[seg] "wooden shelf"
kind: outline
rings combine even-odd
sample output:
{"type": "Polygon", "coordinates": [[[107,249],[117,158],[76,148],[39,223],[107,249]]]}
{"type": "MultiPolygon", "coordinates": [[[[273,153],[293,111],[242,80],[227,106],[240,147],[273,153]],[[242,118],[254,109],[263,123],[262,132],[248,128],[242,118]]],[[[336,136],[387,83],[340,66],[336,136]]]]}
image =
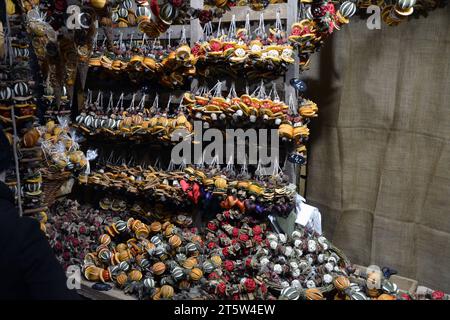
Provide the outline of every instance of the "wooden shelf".
{"type": "MultiPolygon", "coordinates": [[[[232,8],[223,15],[221,19],[222,22],[231,22],[233,14],[235,16],[236,22],[245,22],[247,13],[251,14],[250,15],[250,21],[259,21],[262,12],[265,20],[276,20],[276,15],[278,10],[280,13],[280,17],[282,20],[286,20],[288,15],[288,3],[282,3],[278,4],[270,4],[265,10],[261,11],[256,11],[252,10],[248,7],[244,7],[238,6],[232,8]]],[[[218,22],[219,19],[216,19],[212,22],[218,22]]]]}
{"type": "Polygon", "coordinates": [[[19,159],[20,163],[38,162],[43,161],[43,158],[41,157],[36,157],[34,158],[20,159],[20,161],[19,159]]]}
{"type": "MultiPolygon", "coordinates": [[[[133,40],[142,40],[143,33],[136,27],[126,27],[124,28],[113,28],[114,40],[117,40],[121,32],[124,39],[130,39],[133,34],[133,40]]],[[[189,25],[171,25],[167,32],[160,35],[159,39],[164,40],[168,40],[168,32],[171,31],[171,39],[180,39],[181,37],[183,27],[185,27],[186,37],[188,40],[190,37],[191,29],[189,25]]],[[[104,36],[103,29],[98,29],[99,33],[98,40],[102,40],[104,36]]],[[[149,41],[148,39],[147,37],[147,41],[149,41]]]]}
{"type": "Polygon", "coordinates": [[[27,152],[38,151],[42,150],[41,146],[36,146],[34,147],[28,148],[24,147],[20,147],[19,146],[18,151],[23,152],[27,152]]]}
{"type": "Polygon", "coordinates": [[[92,286],[96,283],[81,279],[81,289],[77,290],[78,294],[79,294],[86,298],[93,300],[137,300],[134,296],[127,295],[120,290],[114,287],[114,284],[110,283],[108,284],[112,286],[112,289],[107,291],[101,291],[93,289],[92,286]]]}
{"type": "Polygon", "coordinates": [[[48,210],[48,207],[46,206],[44,207],[43,207],[32,209],[25,209],[23,212],[24,215],[31,215],[31,214],[39,212],[48,210]]]}

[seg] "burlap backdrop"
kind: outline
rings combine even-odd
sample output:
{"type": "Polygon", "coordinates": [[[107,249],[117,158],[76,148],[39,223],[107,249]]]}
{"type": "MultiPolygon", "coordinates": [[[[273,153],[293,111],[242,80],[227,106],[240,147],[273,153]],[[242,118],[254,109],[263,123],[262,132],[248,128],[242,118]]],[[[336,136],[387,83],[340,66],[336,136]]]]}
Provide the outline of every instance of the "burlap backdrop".
{"type": "Polygon", "coordinates": [[[411,21],[396,27],[382,26],[382,30],[368,30],[364,22],[354,18],[350,24],[334,34],[322,51],[312,59],[313,69],[301,76],[308,81],[310,89],[308,94],[320,107],[320,116],[312,126],[307,186],[307,198],[314,205],[318,206],[323,215],[324,231],[356,264],[390,266],[398,270],[400,274],[418,280],[421,284],[450,292],[450,7],[431,12],[429,17],[411,21]]]}

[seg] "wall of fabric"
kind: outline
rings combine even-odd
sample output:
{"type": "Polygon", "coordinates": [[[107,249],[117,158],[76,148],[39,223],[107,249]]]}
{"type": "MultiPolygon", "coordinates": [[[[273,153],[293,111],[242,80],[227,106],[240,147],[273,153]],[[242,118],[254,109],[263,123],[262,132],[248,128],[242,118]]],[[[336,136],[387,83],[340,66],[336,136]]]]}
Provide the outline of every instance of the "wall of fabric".
{"type": "Polygon", "coordinates": [[[428,18],[415,19],[396,27],[382,26],[382,30],[369,30],[364,20],[353,18],[350,24],[334,34],[320,53],[316,54],[311,61],[312,69],[301,76],[309,86],[308,96],[319,105],[319,118],[313,121],[309,149],[307,191],[308,202],[318,207],[322,214],[325,235],[344,251],[354,263],[365,265],[374,264],[391,267],[398,270],[400,275],[416,279],[423,285],[450,292],[450,193],[450,7],[431,12],[428,18]]]}

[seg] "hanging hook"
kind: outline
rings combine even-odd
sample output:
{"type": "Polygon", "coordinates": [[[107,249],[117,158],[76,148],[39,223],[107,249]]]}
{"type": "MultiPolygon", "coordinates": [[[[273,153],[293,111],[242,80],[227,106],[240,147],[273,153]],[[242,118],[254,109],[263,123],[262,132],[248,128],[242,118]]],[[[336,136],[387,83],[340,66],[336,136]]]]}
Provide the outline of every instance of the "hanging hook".
{"type": "Polygon", "coordinates": [[[135,109],[135,101],[136,93],[133,93],[132,95],[132,99],[130,103],[130,105],[128,109],[130,111],[134,111],[135,109]]]}
{"type": "Polygon", "coordinates": [[[165,112],[168,113],[170,110],[170,105],[173,97],[171,93],[169,96],[169,97],[166,108],[165,112]]]}
{"type": "Polygon", "coordinates": [[[228,32],[228,39],[231,39],[235,37],[236,31],[236,17],[233,13],[230,25],[228,32]]]}
{"type": "Polygon", "coordinates": [[[143,93],[142,97],[137,107],[138,112],[139,111],[142,111],[144,108],[146,95],[147,94],[143,93]]]}
{"type": "Polygon", "coordinates": [[[173,32],[174,31],[170,29],[167,31],[168,37],[168,43],[167,48],[170,49],[171,47],[171,36],[173,32]]]}
{"type": "Polygon", "coordinates": [[[153,113],[155,113],[159,112],[159,96],[157,93],[156,95],[152,105],[151,109],[153,109],[153,113]]]}
{"type": "Polygon", "coordinates": [[[248,9],[246,15],[245,27],[247,34],[248,37],[251,33],[250,16],[250,12],[248,9]]]}
{"type": "Polygon", "coordinates": [[[123,103],[124,97],[124,93],[122,92],[117,103],[116,108],[117,109],[119,109],[119,105],[120,106],[120,110],[123,110],[123,103]]]}
{"type": "Polygon", "coordinates": [[[110,95],[107,109],[107,113],[110,113],[112,111],[113,107],[113,93],[111,90],[110,95]]]}
{"type": "Polygon", "coordinates": [[[186,29],[184,25],[183,26],[181,32],[180,44],[187,44],[186,29]]]}

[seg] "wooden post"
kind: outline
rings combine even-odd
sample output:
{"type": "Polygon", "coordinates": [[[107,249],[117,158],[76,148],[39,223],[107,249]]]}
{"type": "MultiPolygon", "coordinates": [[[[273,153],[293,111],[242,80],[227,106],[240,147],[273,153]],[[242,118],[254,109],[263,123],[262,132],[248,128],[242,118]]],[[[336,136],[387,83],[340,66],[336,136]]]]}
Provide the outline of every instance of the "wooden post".
{"type": "MultiPolygon", "coordinates": [[[[11,108],[11,118],[13,129],[13,147],[15,168],[15,172],[17,185],[18,203],[19,214],[22,218],[23,212],[22,206],[21,187],[21,183],[19,167],[18,153],[17,146],[18,140],[16,120],[15,113],[15,108],[14,104],[11,108]]],[[[5,41],[8,47],[5,51],[5,59],[8,55],[9,61],[9,65],[12,66],[13,62],[12,58],[13,56],[11,44],[11,29],[9,19],[9,17],[6,13],[6,24],[7,32],[5,32],[5,41]]]]}
{"type": "MultiPolygon", "coordinates": [[[[295,63],[289,66],[285,76],[285,102],[289,101],[290,94],[295,94],[295,89],[290,85],[289,81],[293,78],[298,78],[299,74],[299,59],[297,55],[295,55],[295,63]]],[[[292,24],[296,22],[298,9],[298,0],[288,0],[288,7],[286,23],[286,29],[288,35],[292,24]]],[[[297,101],[294,102],[297,104],[297,101]]]]}
{"type": "MultiPolygon", "coordinates": [[[[190,30],[191,28],[190,41],[191,47],[201,38],[203,30],[200,24],[200,23],[199,19],[194,19],[190,21],[190,30]]],[[[199,9],[203,8],[204,4],[204,0],[190,0],[190,4],[192,8],[196,8],[199,9]]]]}
{"type": "MultiPolygon", "coordinates": [[[[289,67],[285,75],[284,83],[285,99],[286,103],[291,95],[296,96],[296,92],[294,88],[290,85],[290,79],[299,77],[299,60],[298,55],[294,55],[295,62],[291,65],[289,67]]],[[[298,11],[298,0],[288,0],[288,6],[286,24],[286,31],[289,35],[292,24],[296,22],[298,11]]],[[[297,165],[288,162],[286,165],[285,172],[290,178],[291,183],[296,184],[298,188],[298,192],[301,193],[301,185],[297,177],[299,176],[299,169],[297,165]]],[[[297,108],[297,99],[294,99],[295,108],[297,108]]],[[[288,154],[294,150],[287,150],[288,154]]]]}
{"type": "MultiPolygon", "coordinates": [[[[199,41],[203,33],[203,28],[201,27],[199,19],[192,19],[194,20],[190,20],[190,43],[191,49],[197,41],[199,41]]],[[[203,8],[204,4],[204,0],[190,0],[190,6],[193,8],[199,8],[197,9],[203,8]]],[[[192,80],[191,85],[191,92],[194,88],[198,87],[198,80],[196,77],[192,80]]]]}

